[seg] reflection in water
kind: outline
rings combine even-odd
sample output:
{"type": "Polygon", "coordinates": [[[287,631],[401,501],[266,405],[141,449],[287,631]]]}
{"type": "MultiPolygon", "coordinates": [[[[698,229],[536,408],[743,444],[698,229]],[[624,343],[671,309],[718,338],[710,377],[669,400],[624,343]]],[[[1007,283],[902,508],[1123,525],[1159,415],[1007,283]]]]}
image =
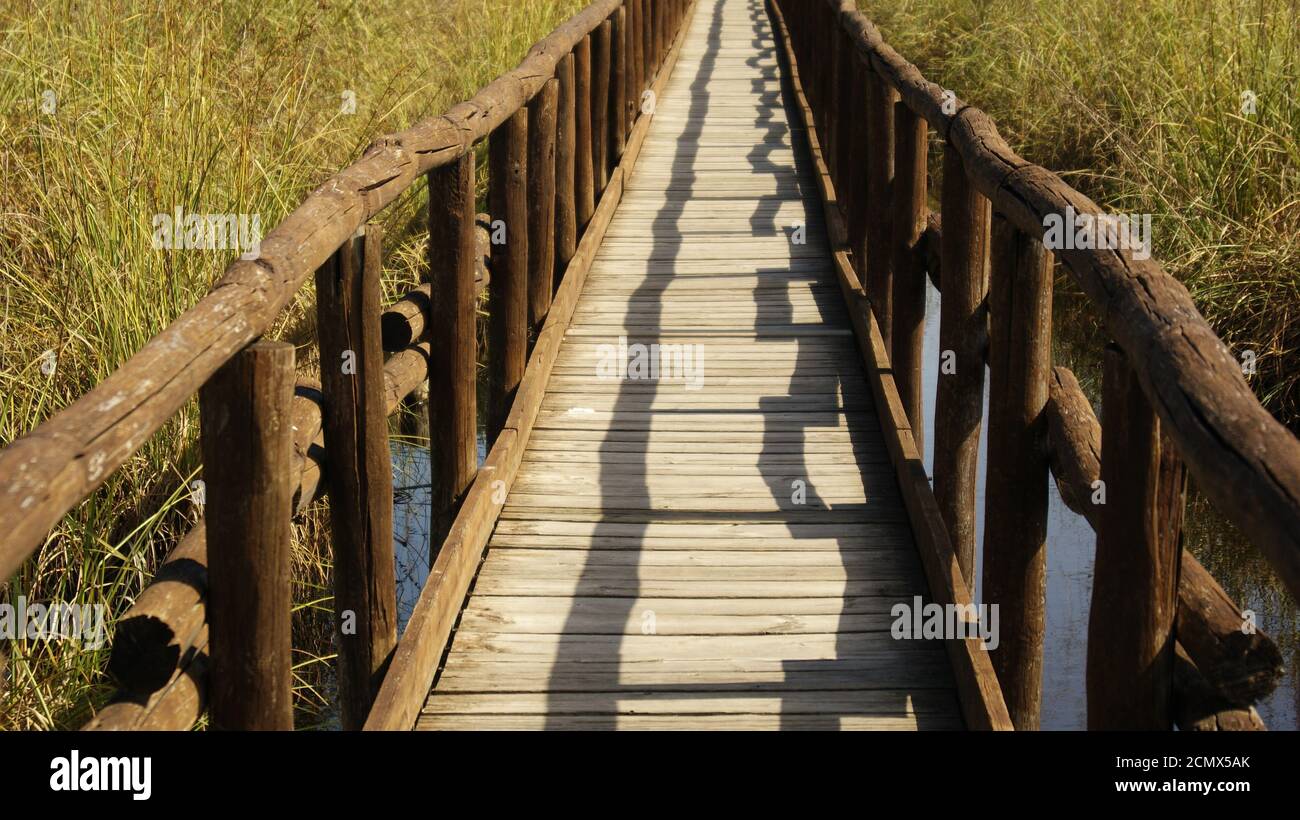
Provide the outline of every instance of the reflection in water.
{"type": "MultiPolygon", "coordinates": [[[[1085,519],[1067,508],[1050,478],[1047,554],[1046,628],[1041,720],[1041,729],[1082,729],[1086,727],[1086,645],[1096,535],[1085,519]]],[[[1275,691],[1256,707],[1267,727],[1273,730],[1300,729],[1297,679],[1300,674],[1300,655],[1297,651],[1298,608],[1257,550],[1202,500],[1190,499],[1186,514],[1185,543],[1239,605],[1256,613],[1258,625],[1280,645],[1288,672],[1275,691]]],[[[927,280],[924,392],[926,398],[924,443],[926,471],[932,472],[935,394],[939,354],[938,341],[940,295],[927,280]]],[[[981,596],[988,385],[987,368],[985,384],[985,423],[981,428],[977,498],[977,535],[976,602],[981,596]]],[[[1099,399],[1083,372],[1077,374],[1098,411],[1099,399]]],[[[1069,351],[1071,359],[1091,351],[1069,351]]]]}
{"type": "MultiPolygon", "coordinates": [[[[396,563],[398,626],[399,636],[403,633],[429,573],[432,556],[429,534],[431,480],[427,406],[423,404],[404,408],[401,419],[402,435],[391,438],[395,509],[393,517],[393,534],[396,563]]],[[[486,457],[486,443],[482,413],[480,413],[477,438],[478,461],[481,466],[486,457]]],[[[479,408],[486,407],[485,402],[479,401],[479,408]]]]}

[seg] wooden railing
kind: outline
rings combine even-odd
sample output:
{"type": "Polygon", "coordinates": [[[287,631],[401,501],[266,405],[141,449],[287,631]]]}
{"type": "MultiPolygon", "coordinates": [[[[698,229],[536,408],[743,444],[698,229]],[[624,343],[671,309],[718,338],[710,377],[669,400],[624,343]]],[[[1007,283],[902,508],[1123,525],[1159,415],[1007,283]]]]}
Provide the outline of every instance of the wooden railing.
{"type": "MultiPolygon", "coordinates": [[[[119,624],[109,666],[122,691],[89,728],[182,728],[209,710],[217,728],[291,727],[288,545],[290,517],[327,492],[330,496],[342,723],[347,728],[410,728],[422,704],[531,432],[566,327],[649,126],[652,96],[662,91],[694,7],[688,0],[598,0],[535,46],[520,66],[442,116],[376,142],[361,159],[318,189],[263,240],[258,258],[233,262],[214,290],[93,391],[0,453],[0,572],[8,578],[69,509],[92,492],[197,391],[207,508],[119,624]],[[428,378],[430,389],[433,567],[400,643],[396,636],[387,417],[428,378]],[[429,280],[382,313],[378,302],[383,235],[369,220],[425,174],[429,192],[429,280]],[[317,290],[321,380],[294,379],[293,347],[259,339],[313,272],[317,290]],[[489,301],[488,459],[479,467],[475,444],[475,304],[485,286],[489,301]],[[474,144],[489,139],[489,218],[474,214],[474,144]],[[486,243],[482,222],[504,222],[506,242],[486,243]]],[[[1293,594],[1300,592],[1300,444],[1258,405],[1238,367],[1177,283],[1156,264],[1121,250],[1061,250],[1058,257],[1097,307],[1114,342],[1106,350],[1104,423],[1100,425],[1070,372],[1051,364],[1052,255],[1040,243],[1045,215],[1100,210],[1057,177],[1015,155],[984,114],[922,78],[847,0],[768,0],[824,197],[832,251],[934,600],[971,605],[975,544],[975,484],[985,362],[991,372],[983,596],[1001,607],[1001,646],[987,654],[975,639],[946,641],[968,727],[997,729],[1037,727],[1044,629],[1047,475],[1099,532],[1088,662],[1089,726],[1103,728],[1258,728],[1251,704],[1275,686],[1281,658],[1267,635],[1242,631],[1242,612],[1179,542],[1186,474],[1264,553],[1293,594]],[[936,395],[934,490],[921,463],[921,348],[926,274],[943,290],[939,345],[948,361],[936,395]],[[942,220],[926,211],[929,129],[943,140],[942,220]]]]}
{"type": "MultiPolygon", "coordinates": [[[[1135,258],[1129,249],[1058,249],[1056,255],[1093,303],[1113,341],[1105,350],[1104,423],[1099,426],[1071,373],[1051,364],[1053,254],[1043,248],[1045,217],[1102,210],[1050,172],[1015,155],[986,115],[930,81],[892,49],[851,0],[770,0],[789,58],[816,160],[846,297],[860,300],[859,335],[877,344],[869,351],[884,423],[891,415],[903,443],[895,458],[935,595],[968,601],[974,572],[977,461],[985,369],[990,367],[983,598],[1000,606],[1001,645],[991,657],[1009,715],[1016,728],[1038,727],[1044,633],[1047,475],[1053,472],[1066,502],[1090,520],[1098,534],[1087,659],[1088,726],[1101,728],[1261,728],[1250,704],[1272,690],[1281,672],[1281,656],[1267,636],[1244,628],[1244,615],[1196,560],[1182,549],[1180,533],[1187,476],[1261,550],[1293,595],[1300,598],[1300,443],[1259,405],[1234,358],[1199,314],[1185,289],[1153,260],[1135,258]],[[933,497],[918,466],[922,414],[921,361],[926,271],[942,290],[939,341],[942,358],[936,396],[933,497]],[[941,220],[927,214],[927,154],[931,128],[943,143],[941,220]]],[[[955,653],[954,664],[964,704],[988,694],[978,663],[955,653]]],[[[985,696],[986,713],[997,717],[996,700],[985,696]]]]}
{"type": "Polygon", "coordinates": [[[234,262],[212,291],[91,392],[0,453],[0,575],[11,575],[67,511],[94,490],[197,392],[199,396],[206,513],[182,539],[118,626],[109,666],[121,691],[87,728],[185,728],[208,710],[214,728],[291,728],[289,518],[327,491],[330,499],[340,711],[343,727],[410,727],[451,624],[499,508],[538,409],[541,392],[581,285],[648,127],[643,95],[660,92],[689,3],[679,0],[597,0],[533,47],[521,64],[445,114],[373,143],[360,160],[321,186],[262,240],[258,257],[234,262]],[[387,417],[428,378],[433,490],[430,543],[441,547],[402,644],[397,645],[390,462],[387,417]],[[385,312],[380,306],[381,231],[370,220],[424,175],[429,191],[429,280],[385,312]],[[322,379],[295,381],[293,346],[259,339],[314,271],[322,379]],[[485,282],[489,301],[489,458],[480,470],[476,450],[476,303],[485,282]],[[490,219],[504,223],[505,241],[490,244],[491,276],[487,274],[475,211],[474,145],[488,138],[490,219]]]}

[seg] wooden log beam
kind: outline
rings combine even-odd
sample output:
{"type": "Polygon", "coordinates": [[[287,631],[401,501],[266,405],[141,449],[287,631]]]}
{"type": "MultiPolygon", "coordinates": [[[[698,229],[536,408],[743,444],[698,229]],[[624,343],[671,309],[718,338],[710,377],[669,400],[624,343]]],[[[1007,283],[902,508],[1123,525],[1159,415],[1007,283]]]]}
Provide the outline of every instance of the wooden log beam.
{"type": "Polygon", "coordinates": [[[290,524],[292,509],[290,473],[292,451],[290,408],[294,379],[294,347],[289,343],[258,341],[234,357],[200,390],[200,443],[203,456],[208,538],[221,546],[212,553],[209,569],[212,670],[212,721],[214,728],[236,730],[292,730],[290,524]]]}
{"type": "MultiPolygon", "coordinates": [[[[431,299],[431,284],[423,283],[410,290],[403,297],[386,307],[380,319],[383,350],[389,353],[400,352],[423,339],[427,331],[431,299]]],[[[480,297],[490,280],[489,266],[490,256],[490,216],[485,213],[478,213],[475,220],[475,290],[476,298],[480,297]]]]}
{"type": "Polygon", "coordinates": [[[1175,722],[1182,731],[1264,731],[1266,727],[1253,706],[1235,704],[1223,697],[1218,690],[1205,679],[1182,646],[1175,647],[1173,708],[1175,722]]]}

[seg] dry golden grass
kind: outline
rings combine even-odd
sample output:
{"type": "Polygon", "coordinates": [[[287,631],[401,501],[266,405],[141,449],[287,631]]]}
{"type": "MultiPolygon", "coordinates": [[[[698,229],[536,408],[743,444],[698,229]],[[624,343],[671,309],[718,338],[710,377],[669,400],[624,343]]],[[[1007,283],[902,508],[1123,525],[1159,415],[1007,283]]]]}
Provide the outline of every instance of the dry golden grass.
{"type": "MultiPolygon", "coordinates": [[[[519,62],[531,45],[584,4],[581,0],[448,0],[424,5],[381,0],[359,4],[337,0],[240,1],[200,5],[153,2],[16,0],[0,8],[0,266],[0,446],[23,434],[97,384],[204,294],[232,257],[229,251],[165,251],[152,248],[153,214],[173,212],[257,214],[267,231],[317,185],[351,161],[376,137],[441,112],[519,62]],[[355,114],[343,111],[345,91],[355,95],[355,114]],[[41,371],[53,350],[54,374],[41,371]]],[[[196,409],[192,402],[52,532],[44,548],[3,589],[3,597],[105,605],[113,616],[125,610],[192,517],[187,488],[198,466],[196,409]]],[[[27,641],[7,645],[7,681],[0,696],[0,729],[77,727],[110,689],[101,672],[106,650],[83,651],[74,644],[27,641]]],[[[390,296],[417,278],[423,262],[419,187],[381,216],[390,238],[386,284],[390,296]]],[[[328,564],[317,547],[318,518],[301,526],[295,556],[300,614],[329,610],[328,564]]],[[[299,344],[299,357],[310,363],[311,297],[308,287],[274,332],[299,344]]],[[[309,709],[322,703],[319,652],[302,648],[296,662],[301,706],[309,709]]],[[[320,620],[298,618],[296,647],[322,646],[320,620]]]]}

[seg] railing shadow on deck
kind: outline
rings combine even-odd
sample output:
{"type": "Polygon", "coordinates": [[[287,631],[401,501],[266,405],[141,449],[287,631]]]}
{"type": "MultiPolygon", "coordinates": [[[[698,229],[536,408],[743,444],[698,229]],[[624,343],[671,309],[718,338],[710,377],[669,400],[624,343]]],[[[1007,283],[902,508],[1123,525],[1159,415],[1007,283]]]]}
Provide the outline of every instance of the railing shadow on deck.
{"type": "MultiPolygon", "coordinates": [[[[914,698],[903,682],[881,671],[880,653],[864,652],[865,643],[888,638],[888,632],[856,630],[847,608],[879,592],[877,579],[867,579],[847,544],[840,540],[840,567],[844,575],[833,657],[816,660],[780,660],[784,678],[759,687],[740,673],[732,683],[623,684],[621,653],[626,625],[633,623],[633,608],[642,592],[635,565],[628,567],[613,590],[601,562],[589,559],[575,590],[575,602],[585,596],[615,596],[627,606],[609,614],[610,635],[586,635],[580,612],[571,611],[559,640],[548,688],[556,697],[572,692],[576,685],[597,690],[584,700],[585,728],[616,729],[623,702],[658,693],[694,698],[769,697],[780,702],[781,728],[838,729],[844,716],[818,704],[849,680],[898,694],[895,702],[873,706],[870,715],[905,717],[914,698]],[[597,642],[605,649],[602,655],[591,654],[597,642]]],[[[823,536],[820,520],[863,513],[877,491],[889,492],[889,477],[878,487],[867,477],[868,465],[856,462],[870,500],[865,505],[824,500],[811,478],[813,470],[804,456],[807,428],[785,424],[773,417],[802,404],[795,390],[798,380],[812,373],[863,389],[860,367],[843,357],[828,366],[821,344],[798,344],[800,336],[779,332],[755,334],[756,353],[767,339],[797,340],[790,392],[761,399],[756,417],[763,419],[758,469],[778,509],[772,513],[699,510],[653,510],[650,482],[650,449],[653,421],[640,424],[619,417],[646,413],[655,397],[666,394],[659,385],[628,381],[618,392],[602,453],[624,452],[628,441],[642,444],[645,456],[629,485],[626,462],[619,462],[616,476],[602,476],[603,515],[594,534],[627,537],[628,518],[620,510],[644,507],[646,520],[723,522],[735,520],[764,520],[784,527],[791,538],[823,536]],[[806,481],[806,496],[796,505],[791,481],[797,478],[806,481]]],[[[654,217],[647,275],[630,299],[638,324],[656,324],[661,320],[664,292],[679,272],[678,257],[688,234],[682,230],[686,205],[667,201],[654,217]]],[[[724,0],[714,6],[708,32],[710,48],[690,86],[689,116],[696,120],[682,129],[671,165],[672,177],[692,193],[705,182],[696,172],[702,126],[712,98],[708,88],[721,46],[724,0]]],[[[795,325],[788,289],[809,266],[791,254],[791,265],[781,268],[756,267],[754,298],[756,328],[766,322],[795,325]],[[760,280],[770,274],[777,288],[760,280]]],[[[768,157],[781,136],[790,135],[796,173],[808,174],[807,150],[788,129],[794,120],[785,106],[785,95],[777,91],[757,123],[765,128],[747,156],[754,172],[791,171],[768,157]],[[788,113],[785,122],[772,116],[777,109],[788,113]]],[[[770,207],[786,202],[780,183],[772,195],[757,194],[749,221],[755,237],[784,236],[788,227],[770,207]]],[[[748,0],[747,7],[757,45],[775,56],[775,41],[762,0],[748,0]]],[[[820,311],[843,310],[837,291],[811,288],[820,311]]],[[[822,249],[825,274],[830,277],[828,250],[812,231],[808,249],[822,249]]],[[[548,716],[548,729],[570,726],[567,716],[553,709],[548,716]]],[[[848,423],[852,449],[857,453],[866,430],[848,423]]],[[[932,716],[924,711],[914,716],[918,728],[929,728],[932,716]]],[[[631,338],[628,343],[663,341],[668,337],[631,338]]],[[[729,412],[703,406],[683,412],[729,412]]],[[[744,64],[760,71],[757,53],[744,64]]],[[[835,411],[842,415],[850,406],[840,402],[835,411]]],[[[672,411],[658,411],[661,417],[672,417],[672,411]]]]}

